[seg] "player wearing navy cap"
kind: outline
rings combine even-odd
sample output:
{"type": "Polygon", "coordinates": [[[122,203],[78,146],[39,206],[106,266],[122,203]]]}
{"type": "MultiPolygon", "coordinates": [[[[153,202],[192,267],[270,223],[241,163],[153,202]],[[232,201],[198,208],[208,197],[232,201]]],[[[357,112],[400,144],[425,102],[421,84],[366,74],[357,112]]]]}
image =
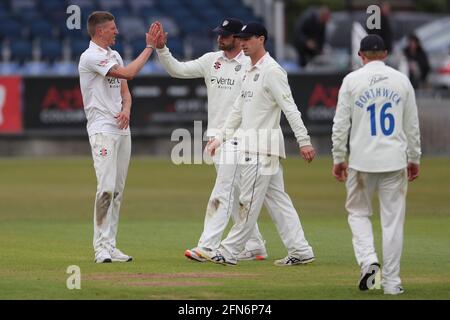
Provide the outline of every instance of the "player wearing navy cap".
{"type": "MultiPolygon", "coordinates": [[[[238,19],[228,18],[223,20],[219,26],[212,31],[218,34],[217,40],[219,51],[207,53],[197,59],[186,62],[180,62],[173,57],[166,45],[167,36],[163,36],[157,44],[157,54],[162,65],[172,77],[188,79],[197,78],[204,78],[207,89],[208,105],[208,120],[207,137],[214,137],[217,131],[223,127],[225,120],[231,109],[232,104],[240,92],[242,77],[249,62],[247,57],[241,52],[239,39],[232,36],[241,31],[243,23],[238,19]]],[[[207,261],[199,254],[200,250],[215,251],[219,244],[232,212],[238,212],[232,208],[238,207],[238,186],[237,157],[239,153],[239,139],[231,139],[214,158],[214,162],[217,172],[215,184],[208,203],[205,216],[203,232],[196,247],[185,251],[185,256],[190,259],[201,262],[207,261]]],[[[263,260],[267,258],[265,243],[256,224],[252,234],[240,256],[240,260],[263,260]]],[[[159,26],[161,35],[165,35],[163,27],[160,23],[159,26]]],[[[268,208],[271,209],[269,200],[268,208]]]]}
{"type": "Polygon", "coordinates": [[[216,252],[205,254],[211,262],[228,265],[235,265],[238,260],[238,255],[249,237],[259,215],[263,202],[269,199],[280,209],[268,211],[288,252],[287,257],[275,261],[276,266],[295,266],[313,262],[315,258],[312,248],[306,240],[298,214],[284,188],[284,180],[279,158],[285,158],[284,140],[280,125],[281,110],[285,115],[298,141],[300,154],[307,162],[311,162],[315,156],[315,151],[310,142],[310,138],[301,118],[301,115],[293,99],[285,71],[266,51],[264,46],[268,36],[266,28],[261,23],[253,22],[245,25],[235,37],[241,38],[241,47],[245,55],[251,58],[251,64],[245,73],[240,95],[235,102],[225,124],[208,147],[211,154],[222,144],[234,136],[236,129],[240,130],[242,158],[239,164],[241,175],[241,192],[239,201],[241,205],[238,218],[229,233],[216,252]]]}
{"type": "Polygon", "coordinates": [[[380,264],[375,249],[371,222],[373,193],[378,190],[383,241],[383,263],[381,284],[385,294],[403,294],[400,276],[400,260],[402,251],[407,185],[407,180],[412,181],[418,177],[421,152],[419,124],[414,90],[407,76],[383,64],[388,52],[383,41],[378,35],[369,35],[361,40],[359,54],[364,66],[346,76],[340,88],[332,135],[334,164],[332,173],[338,181],[346,181],[347,197],[345,206],[348,212],[348,220],[353,236],[353,246],[357,261],[361,269],[359,290],[367,290],[374,287],[380,270],[380,264]],[[350,151],[347,150],[348,139],[350,151]],[[349,152],[348,165],[346,158],[349,152]]]}

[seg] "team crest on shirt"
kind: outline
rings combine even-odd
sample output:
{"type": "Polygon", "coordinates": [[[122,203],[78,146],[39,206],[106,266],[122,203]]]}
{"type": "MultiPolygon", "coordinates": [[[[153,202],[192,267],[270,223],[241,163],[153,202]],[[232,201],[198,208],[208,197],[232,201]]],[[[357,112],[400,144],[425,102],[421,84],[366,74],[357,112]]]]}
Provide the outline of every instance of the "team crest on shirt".
{"type": "Polygon", "coordinates": [[[243,65],[238,65],[235,67],[235,71],[237,72],[241,70],[242,66],[243,65]]]}
{"type": "Polygon", "coordinates": [[[259,73],[255,75],[253,81],[254,79],[254,82],[258,81],[260,74],[259,73]]]}
{"type": "Polygon", "coordinates": [[[108,152],[106,148],[102,148],[100,151],[99,155],[103,157],[107,156],[108,154],[108,152]]]}
{"type": "Polygon", "coordinates": [[[97,65],[101,67],[105,67],[109,62],[109,60],[107,59],[103,60],[101,60],[97,65]]]}
{"type": "Polygon", "coordinates": [[[216,61],[214,65],[214,68],[217,70],[221,68],[221,63],[218,61],[216,61]]]}

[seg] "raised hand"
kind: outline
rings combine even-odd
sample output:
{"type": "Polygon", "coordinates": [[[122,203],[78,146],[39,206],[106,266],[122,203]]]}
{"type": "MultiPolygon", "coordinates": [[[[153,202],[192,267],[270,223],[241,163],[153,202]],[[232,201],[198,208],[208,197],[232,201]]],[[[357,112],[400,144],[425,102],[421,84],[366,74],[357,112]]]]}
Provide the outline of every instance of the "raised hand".
{"type": "Polygon", "coordinates": [[[160,32],[161,32],[159,25],[160,25],[159,22],[154,22],[149,28],[148,32],[146,34],[146,44],[149,46],[155,47],[157,42],[157,40],[160,36],[160,32]]]}
{"type": "Polygon", "coordinates": [[[160,49],[164,48],[164,47],[167,43],[167,35],[169,35],[165,32],[164,31],[162,24],[159,22],[157,22],[159,27],[160,32],[156,44],[156,48],[160,49]]]}

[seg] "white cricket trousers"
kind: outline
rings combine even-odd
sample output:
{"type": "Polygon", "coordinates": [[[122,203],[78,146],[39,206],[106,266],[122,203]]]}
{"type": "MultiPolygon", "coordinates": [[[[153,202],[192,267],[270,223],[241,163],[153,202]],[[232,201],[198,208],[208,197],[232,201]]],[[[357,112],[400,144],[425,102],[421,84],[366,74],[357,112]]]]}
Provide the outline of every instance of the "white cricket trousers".
{"type": "MultiPolygon", "coordinates": [[[[230,139],[221,146],[214,158],[214,162],[217,173],[216,181],[208,202],[204,222],[204,228],[198,243],[198,247],[214,250],[218,249],[223,233],[227,226],[231,215],[233,221],[236,221],[236,217],[239,199],[239,168],[238,164],[240,153],[239,141],[236,139],[230,139]]],[[[265,243],[256,223],[250,237],[246,243],[245,249],[250,250],[265,249],[265,243]]]]}
{"type": "Polygon", "coordinates": [[[94,210],[94,229],[93,246],[95,252],[104,249],[116,248],[116,239],[118,228],[120,208],[124,190],[130,158],[131,152],[131,135],[119,135],[115,134],[99,133],[89,137],[97,180],[97,189],[94,210]]]}
{"type": "Polygon", "coordinates": [[[283,172],[277,156],[270,156],[244,153],[243,158],[240,163],[241,173],[241,191],[237,218],[228,235],[221,243],[219,250],[227,260],[237,262],[236,256],[242,251],[246,242],[251,235],[264,202],[289,255],[299,258],[314,256],[313,250],[306,240],[299,217],[290,198],[284,189],[284,185],[283,172]]]}
{"type": "Polygon", "coordinates": [[[403,232],[405,216],[405,211],[407,187],[407,180],[406,169],[392,172],[378,173],[373,173],[361,172],[350,168],[348,171],[348,176],[346,184],[347,192],[346,208],[349,214],[348,220],[353,236],[352,240],[357,263],[363,268],[375,262],[379,261],[375,250],[373,233],[371,221],[372,211],[372,198],[375,191],[378,190],[382,231],[382,247],[383,251],[382,284],[383,288],[393,288],[401,284],[400,273],[400,262],[403,244],[403,232]]]}

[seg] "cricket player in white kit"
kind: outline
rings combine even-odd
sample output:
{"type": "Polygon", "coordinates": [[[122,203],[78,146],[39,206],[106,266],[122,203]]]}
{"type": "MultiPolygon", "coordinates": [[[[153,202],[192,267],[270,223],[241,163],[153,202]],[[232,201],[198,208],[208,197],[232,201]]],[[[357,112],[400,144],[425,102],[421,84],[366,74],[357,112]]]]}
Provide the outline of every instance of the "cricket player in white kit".
{"type": "MultiPolygon", "coordinates": [[[[231,106],[239,94],[244,71],[249,63],[249,59],[241,52],[239,40],[234,39],[233,35],[241,30],[243,24],[239,19],[227,18],[214,31],[219,35],[217,40],[220,51],[210,52],[193,61],[180,62],[174,58],[165,44],[167,39],[163,31],[159,34],[164,35],[156,45],[159,60],[163,66],[172,77],[188,79],[197,78],[204,78],[207,87],[208,107],[208,119],[207,136],[211,138],[215,136],[216,132],[223,127],[227,116],[231,110],[231,106]]],[[[207,260],[199,255],[199,248],[208,251],[215,251],[219,245],[231,214],[238,205],[238,187],[237,158],[239,154],[239,140],[231,139],[221,148],[220,153],[213,158],[217,172],[216,181],[207,206],[204,223],[204,229],[196,247],[185,251],[185,257],[202,263],[207,260]]],[[[265,243],[256,224],[252,234],[246,244],[246,248],[240,254],[240,260],[263,260],[267,258],[265,243]]],[[[161,31],[164,26],[160,25],[161,31]]]]}
{"type": "Polygon", "coordinates": [[[234,135],[236,128],[240,130],[242,158],[239,164],[241,168],[241,183],[240,206],[237,220],[217,251],[213,253],[201,252],[212,262],[227,265],[237,265],[237,258],[251,234],[265,199],[269,199],[281,210],[268,210],[288,251],[286,258],[274,261],[276,266],[290,266],[310,263],[315,259],[313,251],[305,237],[298,214],[284,188],[283,172],[278,158],[285,158],[284,139],[280,124],[281,111],[283,111],[294,133],[300,148],[300,153],[305,160],[309,162],[313,160],[315,153],[288,84],[287,74],[265,49],[268,34],[264,26],[256,21],[243,26],[241,32],[234,36],[241,38],[241,46],[245,55],[251,57],[251,64],[245,73],[240,95],[235,102],[231,113],[228,117],[224,126],[209,145],[208,150],[213,154],[220,145],[234,135]]]}
{"type": "Polygon", "coordinates": [[[119,215],[131,152],[131,143],[129,123],[131,106],[131,97],[126,80],[132,79],[143,67],[153,51],[155,38],[151,39],[150,32],[146,34],[146,41],[147,45],[139,57],[125,67],[121,57],[117,51],[112,50],[110,46],[115,44],[115,37],[118,33],[114,20],[114,16],[107,12],[93,12],[88,19],[88,29],[91,39],[88,49],[81,55],[79,64],[80,84],[84,107],[87,119],[87,127],[97,179],[97,189],[94,212],[94,232],[93,243],[96,263],[104,263],[116,261],[121,262],[131,261],[132,257],[125,254],[116,247],[116,237],[118,229],[119,215]]]}
{"type": "Polygon", "coordinates": [[[383,61],[387,54],[383,40],[378,35],[370,35],[361,40],[359,55],[362,59],[364,66],[346,76],[340,89],[332,136],[334,165],[332,174],[340,181],[346,181],[347,196],[346,207],[349,214],[348,220],[353,236],[353,245],[358,265],[361,267],[360,290],[367,290],[374,287],[376,274],[380,271],[380,264],[375,249],[371,222],[372,210],[371,204],[373,193],[378,190],[382,233],[383,263],[381,284],[385,294],[403,294],[400,276],[400,260],[402,251],[407,181],[412,181],[418,177],[421,152],[418,116],[414,90],[408,78],[401,73],[385,65],[383,61]],[[346,161],[348,136],[350,135],[348,166],[346,161]]]}

